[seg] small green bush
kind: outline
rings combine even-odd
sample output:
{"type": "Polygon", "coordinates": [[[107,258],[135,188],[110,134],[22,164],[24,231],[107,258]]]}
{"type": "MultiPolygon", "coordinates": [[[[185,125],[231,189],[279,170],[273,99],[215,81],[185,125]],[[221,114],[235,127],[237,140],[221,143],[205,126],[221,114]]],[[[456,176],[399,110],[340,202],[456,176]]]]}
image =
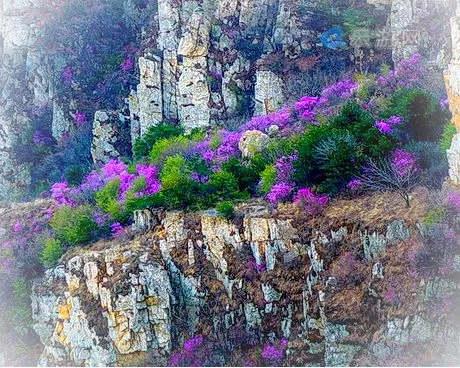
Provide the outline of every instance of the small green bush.
{"type": "Polygon", "coordinates": [[[160,178],[163,189],[168,189],[184,183],[187,183],[192,180],[190,179],[191,171],[187,161],[184,157],[178,154],[171,156],[167,157],[165,162],[160,173],[160,178]]]}
{"type": "Polygon", "coordinates": [[[56,239],[52,238],[49,238],[44,241],[44,245],[39,259],[43,266],[47,268],[51,268],[56,266],[59,260],[64,253],[63,249],[60,242],[56,239]]]}
{"type": "Polygon", "coordinates": [[[167,208],[184,208],[196,204],[200,201],[200,185],[192,180],[190,179],[191,171],[188,161],[182,156],[177,154],[173,156],[169,156],[165,161],[160,174],[160,180],[162,184],[162,190],[159,197],[167,208]]]}
{"type": "Polygon", "coordinates": [[[272,165],[267,165],[260,175],[261,179],[260,183],[260,187],[261,191],[265,194],[269,193],[272,187],[275,183],[277,172],[275,165],[271,164],[272,165]]]}
{"type": "Polygon", "coordinates": [[[176,137],[164,138],[159,140],[153,145],[149,156],[152,162],[156,164],[160,163],[164,159],[172,154],[182,153],[184,151],[191,145],[192,141],[188,138],[184,136],[174,136],[176,137]]]}
{"type": "Polygon", "coordinates": [[[229,198],[241,198],[242,194],[239,191],[239,187],[238,182],[236,178],[233,174],[223,170],[221,170],[212,174],[208,183],[206,183],[206,194],[212,196],[214,199],[214,201],[223,200],[229,198]]]}
{"type": "Polygon", "coordinates": [[[373,29],[376,24],[376,20],[374,16],[368,12],[364,10],[352,7],[348,7],[343,13],[343,23],[345,28],[349,33],[356,29],[360,28],[364,28],[373,29]]]}
{"type": "Polygon", "coordinates": [[[158,140],[178,136],[184,134],[184,129],[180,126],[176,126],[169,123],[162,123],[151,127],[145,135],[141,138],[137,138],[133,146],[133,155],[136,160],[138,160],[148,156],[153,146],[158,140]]]}
{"type": "Polygon", "coordinates": [[[74,208],[66,206],[61,207],[54,215],[50,222],[50,226],[54,231],[58,239],[65,243],[73,246],[85,243],[90,241],[94,231],[97,227],[92,217],[92,208],[87,204],[86,206],[81,206],[74,208]]]}
{"type": "Polygon", "coordinates": [[[442,151],[444,154],[451,147],[453,138],[456,133],[456,128],[454,124],[450,121],[448,121],[445,125],[443,129],[443,130],[439,144],[442,151]]]}
{"type": "Polygon", "coordinates": [[[235,209],[233,203],[230,201],[221,201],[223,202],[219,202],[216,206],[217,213],[222,217],[226,219],[230,219],[234,217],[235,213],[235,209]]]}
{"type": "Polygon", "coordinates": [[[439,207],[440,208],[435,208],[427,212],[424,219],[424,224],[428,227],[430,228],[436,225],[441,223],[446,219],[447,215],[447,211],[443,208],[439,207]]]}
{"type": "Polygon", "coordinates": [[[246,160],[242,159],[232,158],[226,162],[222,164],[222,169],[225,171],[233,174],[237,180],[239,188],[241,192],[247,191],[252,194],[255,194],[257,191],[257,186],[260,179],[260,173],[266,165],[266,161],[262,155],[259,153],[246,160]]]}
{"type": "Polygon", "coordinates": [[[109,182],[96,193],[96,206],[104,212],[108,213],[115,222],[119,222],[124,223],[129,219],[130,214],[127,210],[125,204],[118,201],[118,195],[120,187],[120,179],[116,179],[109,182]]]}
{"type": "Polygon", "coordinates": [[[334,128],[341,131],[346,130],[352,134],[360,145],[363,151],[363,154],[371,158],[381,158],[394,148],[396,143],[394,138],[390,136],[382,134],[380,132],[375,126],[375,120],[369,113],[365,111],[355,102],[352,102],[345,105],[340,112],[330,123],[330,128],[334,128]]]}
{"type": "Polygon", "coordinates": [[[421,141],[438,141],[442,131],[443,124],[447,120],[448,116],[447,112],[443,110],[438,102],[432,96],[429,92],[415,88],[401,88],[391,96],[389,106],[385,113],[386,116],[396,115],[404,117],[403,129],[408,133],[410,138],[421,141]]]}

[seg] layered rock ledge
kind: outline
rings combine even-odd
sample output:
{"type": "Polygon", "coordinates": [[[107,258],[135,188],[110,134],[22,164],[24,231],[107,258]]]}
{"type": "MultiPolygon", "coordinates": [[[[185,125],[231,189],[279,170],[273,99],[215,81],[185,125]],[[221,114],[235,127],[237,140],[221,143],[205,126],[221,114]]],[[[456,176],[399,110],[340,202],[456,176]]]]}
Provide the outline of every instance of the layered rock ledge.
{"type": "Polygon", "coordinates": [[[289,343],[286,360],[289,365],[317,364],[335,366],[373,364],[377,361],[388,361],[394,353],[408,346],[430,346],[432,354],[442,348],[457,352],[460,330],[454,321],[434,318],[429,307],[431,299],[451,293],[458,285],[454,282],[436,277],[418,278],[410,275],[410,256],[417,239],[425,236],[427,229],[421,222],[426,211],[423,202],[416,199],[411,209],[404,208],[392,194],[339,201],[318,218],[308,218],[288,207],[273,211],[261,203],[242,204],[236,218],[230,221],[218,217],[213,211],[190,213],[146,210],[136,214],[135,231],[121,238],[101,241],[89,247],[76,249],[67,253],[56,268],[48,270],[34,285],[32,299],[34,327],[44,346],[40,365],[70,364],[85,365],[165,365],[170,354],[182,345],[185,339],[199,335],[221,347],[221,364],[228,363],[228,355],[241,344],[241,339],[255,345],[286,338],[289,343]],[[386,292],[395,287],[398,302],[389,301],[386,292]],[[355,261],[347,259],[349,252],[359,256],[355,261]]]}

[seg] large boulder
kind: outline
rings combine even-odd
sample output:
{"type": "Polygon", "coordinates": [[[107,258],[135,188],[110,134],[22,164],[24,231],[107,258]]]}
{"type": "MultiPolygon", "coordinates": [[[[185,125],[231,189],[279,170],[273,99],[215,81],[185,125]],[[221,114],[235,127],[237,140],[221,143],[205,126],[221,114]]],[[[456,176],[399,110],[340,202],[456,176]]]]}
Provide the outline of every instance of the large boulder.
{"type": "Polygon", "coordinates": [[[245,132],[240,139],[238,147],[241,152],[243,157],[252,157],[255,153],[263,151],[270,141],[270,137],[266,134],[260,131],[256,130],[251,130],[245,132]]]}

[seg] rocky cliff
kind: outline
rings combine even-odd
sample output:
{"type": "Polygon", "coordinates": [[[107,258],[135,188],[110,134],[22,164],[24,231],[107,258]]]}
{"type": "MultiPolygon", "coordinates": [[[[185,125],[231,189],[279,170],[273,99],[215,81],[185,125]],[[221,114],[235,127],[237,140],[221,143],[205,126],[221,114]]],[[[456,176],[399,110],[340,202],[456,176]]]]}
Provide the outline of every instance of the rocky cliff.
{"type": "MultiPolygon", "coordinates": [[[[102,242],[66,254],[59,266],[46,272],[45,276],[35,282],[32,298],[35,330],[44,346],[40,365],[165,365],[173,352],[179,351],[185,340],[198,336],[212,346],[207,363],[214,365],[270,364],[269,360],[255,360],[265,344],[282,344],[285,354],[283,364],[294,365],[316,364],[332,366],[399,363],[424,365],[442,358],[445,364],[458,364],[459,325],[436,303],[455,294],[458,283],[447,278],[413,274],[411,262],[422,238],[426,238],[429,231],[422,223],[426,210],[423,195],[416,194],[412,209],[404,208],[390,195],[339,201],[320,217],[306,218],[288,206],[273,212],[261,203],[242,205],[235,220],[229,221],[218,217],[211,211],[200,213],[138,211],[133,232],[115,240],[102,242]]],[[[459,271],[459,254],[449,254],[459,271]]]]}

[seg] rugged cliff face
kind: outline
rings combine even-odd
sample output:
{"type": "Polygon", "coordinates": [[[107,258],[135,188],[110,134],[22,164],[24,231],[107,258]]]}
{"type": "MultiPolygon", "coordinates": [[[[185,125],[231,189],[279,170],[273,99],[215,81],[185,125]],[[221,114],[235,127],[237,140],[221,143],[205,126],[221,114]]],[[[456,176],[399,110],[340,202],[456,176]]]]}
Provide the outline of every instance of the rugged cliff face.
{"type": "MultiPolygon", "coordinates": [[[[148,364],[164,365],[172,352],[179,350],[185,340],[199,335],[212,347],[209,359],[214,364],[249,365],[265,343],[279,344],[282,339],[286,365],[318,364],[332,366],[353,364],[388,364],[392,361],[409,364],[426,364],[440,357],[448,364],[458,363],[458,324],[446,314],[432,309],[435,301],[452,295],[458,283],[443,278],[411,275],[411,255],[417,250],[418,239],[425,237],[428,230],[421,222],[425,212],[423,197],[417,194],[412,210],[405,209],[390,195],[339,201],[320,217],[306,218],[288,207],[272,212],[264,204],[253,203],[239,207],[240,215],[235,221],[226,221],[212,213],[153,212],[147,211],[137,213],[133,232],[118,240],[98,242],[91,247],[68,253],[57,268],[48,270],[43,278],[35,282],[32,298],[35,329],[45,347],[39,364],[130,365],[148,364]],[[428,350],[419,356],[419,350],[429,346],[428,350]]],[[[458,272],[459,258],[455,253],[455,262],[458,272]]]]}
{"type": "Polygon", "coordinates": [[[451,148],[447,151],[450,169],[450,179],[454,185],[460,185],[460,135],[458,132],[460,132],[460,3],[458,6],[456,15],[451,20],[452,44],[452,53],[453,57],[445,74],[446,85],[449,97],[450,107],[453,117],[453,122],[457,130],[457,133],[454,137],[451,148]]]}

